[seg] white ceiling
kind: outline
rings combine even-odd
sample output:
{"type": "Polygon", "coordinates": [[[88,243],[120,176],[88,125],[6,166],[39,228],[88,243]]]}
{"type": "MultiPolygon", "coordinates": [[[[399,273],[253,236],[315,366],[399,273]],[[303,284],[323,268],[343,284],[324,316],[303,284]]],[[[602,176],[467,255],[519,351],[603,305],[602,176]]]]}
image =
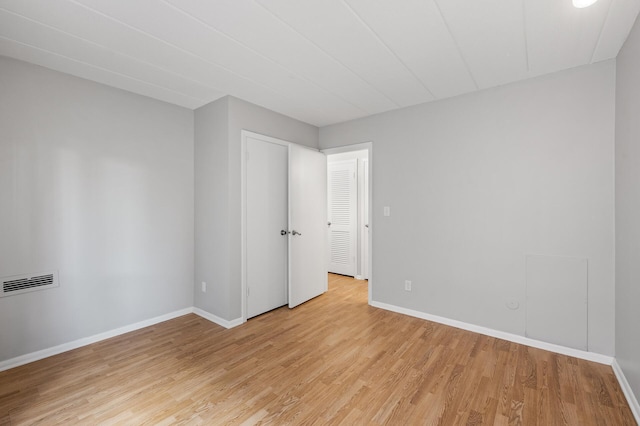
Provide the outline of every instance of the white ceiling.
{"type": "Polygon", "coordinates": [[[229,94],[317,126],[321,126],[482,89],[616,57],[640,10],[640,0],[601,0],[590,8],[577,9],[567,0],[163,0],[0,0],[0,55],[12,57],[193,109],[229,94]]]}

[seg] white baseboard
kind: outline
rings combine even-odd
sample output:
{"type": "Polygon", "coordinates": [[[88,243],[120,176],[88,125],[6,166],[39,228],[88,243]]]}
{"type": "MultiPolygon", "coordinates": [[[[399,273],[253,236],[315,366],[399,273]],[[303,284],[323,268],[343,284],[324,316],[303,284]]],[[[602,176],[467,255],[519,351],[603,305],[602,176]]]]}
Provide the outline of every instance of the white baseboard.
{"type": "Polygon", "coordinates": [[[188,314],[193,312],[193,308],[190,307],[146,320],[87,337],[76,340],[49,348],[23,355],[0,362],[0,371],[6,370],[39,360],[71,350],[94,343],[149,326],[175,318],[188,314]]]}
{"type": "Polygon", "coordinates": [[[601,364],[612,365],[614,358],[610,356],[580,350],[540,341],[522,336],[497,330],[430,314],[376,301],[372,301],[371,306],[415,317],[470,331],[481,334],[537,348],[590,361],[596,362],[601,364]]]}
{"type": "Polygon", "coordinates": [[[612,365],[613,370],[616,377],[621,387],[637,423],[640,424],[640,404],[637,399],[620,366],[614,358],[612,365]]]}
{"type": "Polygon", "coordinates": [[[243,323],[242,317],[229,321],[209,313],[198,308],[190,307],[187,308],[118,328],[91,336],[23,355],[0,362],[0,372],[52,356],[107,339],[172,319],[191,313],[194,313],[225,328],[230,329],[243,323]]]}
{"type": "Polygon", "coordinates": [[[215,315],[205,311],[199,308],[193,308],[193,313],[225,328],[229,329],[237,326],[243,324],[242,318],[237,318],[233,320],[226,320],[215,315]]]}

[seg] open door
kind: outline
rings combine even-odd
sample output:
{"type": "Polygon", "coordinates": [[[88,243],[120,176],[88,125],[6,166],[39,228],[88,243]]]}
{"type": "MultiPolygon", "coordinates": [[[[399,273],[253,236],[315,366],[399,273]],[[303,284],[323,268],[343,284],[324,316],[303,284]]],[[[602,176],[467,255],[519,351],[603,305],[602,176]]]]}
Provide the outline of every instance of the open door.
{"type": "Polygon", "coordinates": [[[289,291],[288,305],[292,308],[313,298],[327,291],[328,282],[327,265],[328,244],[327,239],[327,169],[326,156],[322,153],[292,144],[289,147],[289,291]]]}

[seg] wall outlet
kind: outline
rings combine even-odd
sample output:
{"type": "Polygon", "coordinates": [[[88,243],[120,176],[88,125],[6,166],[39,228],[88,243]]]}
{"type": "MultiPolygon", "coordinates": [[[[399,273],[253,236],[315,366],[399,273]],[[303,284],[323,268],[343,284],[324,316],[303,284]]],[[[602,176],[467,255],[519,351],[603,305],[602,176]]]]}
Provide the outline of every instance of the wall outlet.
{"type": "Polygon", "coordinates": [[[206,282],[203,281],[201,284],[201,288],[202,292],[205,292],[205,294],[207,290],[207,286],[206,282]]]}
{"type": "Polygon", "coordinates": [[[411,291],[412,289],[412,282],[409,280],[405,280],[405,291],[411,291]]]}
{"type": "Polygon", "coordinates": [[[390,216],[390,207],[388,206],[384,206],[383,211],[383,215],[386,217],[390,216]]]}

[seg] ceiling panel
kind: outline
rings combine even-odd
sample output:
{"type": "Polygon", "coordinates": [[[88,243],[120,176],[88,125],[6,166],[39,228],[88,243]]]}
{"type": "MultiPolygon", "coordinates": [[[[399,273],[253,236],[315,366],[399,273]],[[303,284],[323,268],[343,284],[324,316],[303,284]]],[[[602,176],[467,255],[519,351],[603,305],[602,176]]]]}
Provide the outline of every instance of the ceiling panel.
{"type": "Polygon", "coordinates": [[[633,25],[640,11],[640,0],[612,0],[602,32],[593,56],[591,60],[594,62],[602,61],[616,57],[625,40],[626,40],[633,25]]]}
{"type": "Polygon", "coordinates": [[[176,49],[166,49],[167,45],[158,40],[148,37],[105,16],[94,13],[86,8],[64,0],[2,0],[1,5],[2,9],[28,18],[34,21],[91,43],[98,50],[109,50],[115,54],[120,54],[122,60],[128,60],[132,62],[141,62],[173,76],[178,80],[183,79],[190,80],[192,84],[200,88],[200,97],[209,102],[226,94],[194,78],[198,73],[194,71],[202,67],[203,63],[194,63],[191,57],[176,49]]]}
{"type": "Polygon", "coordinates": [[[640,0],[602,0],[587,9],[573,9],[570,0],[403,0],[399,2],[380,0],[327,0],[312,2],[289,0],[0,0],[0,54],[9,56],[189,108],[196,108],[229,94],[319,127],[418,103],[440,99],[615,57],[639,14],[640,0]]]}
{"type": "Polygon", "coordinates": [[[154,86],[185,95],[203,102],[215,94],[189,81],[163,71],[156,67],[86,41],[82,39],[54,29],[0,9],[0,36],[18,41],[22,43],[82,62],[88,63],[106,70],[114,71],[137,80],[143,80],[154,86]]]}
{"type": "Polygon", "coordinates": [[[320,117],[320,122],[326,122],[325,111],[331,110],[340,114],[351,117],[362,115],[362,111],[325,91],[296,77],[272,61],[255,53],[208,26],[198,19],[194,19],[172,7],[167,3],[154,0],[137,0],[133,2],[115,2],[107,0],[80,0],[79,2],[179,48],[242,78],[268,88],[293,102],[297,101],[301,108],[312,112],[320,117]],[[152,14],[146,12],[153,9],[152,14]]]}
{"type": "Polygon", "coordinates": [[[383,93],[399,107],[433,100],[433,96],[420,80],[416,78],[372,32],[341,0],[326,0],[319,2],[303,2],[295,0],[257,0],[263,6],[288,24],[305,37],[363,78],[383,93]]]}
{"type": "MultiPolygon", "coordinates": [[[[104,47],[131,57],[133,61],[137,60],[152,64],[161,69],[175,74],[177,79],[181,77],[191,80],[204,88],[201,94],[209,96],[198,102],[188,102],[189,107],[196,108],[213,101],[227,94],[236,96],[307,122],[318,120],[318,114],[295,105],[276,91],[246,79],[198,56],[173,46],[161,39],[146,34],[107,15],[99,13],[81,4],[64,0],[31,0],[27,2],[19,0],[2,0],[0,6],[8,10],[14,10],[50,25],[104,47]]],[[[335,113],[328,113],[325,120],[336,119],[335,113]]],[[[128,90],[136,92],[135,86],[129,81],[128,90]]],[[[141,88],[143,94],[149,96],[149,87],[141,88]]],[[[43,65],[42,59],[38,64],[43,65]]]]}
{"type": "Polygon", "coordinates": [[[0,55],[11,57],[45,67],[68,74],[139,94],[170,103],[192,109],[199,107],[201,102],[199,99],[194,99],[187,96],[152,85],[144,81],[139,80],[85,63],[12,40],[0,36],[0,55]]]}
{"type": "Polygon", "coordinates": [[[479,87],[486,88],[525,78],[527,77],[527,58],[524,22],[524,12],[522,0],[486,0],[480,1],[458,0],[436,0],[437,4],[479,87]]]}
{"type": "Polygon", "coordinates": [[[545,0],[525,0],[526,14],[526,31],[529,54],[529,70],[534,75],[560,70],[572,67],[579,63],[583,64],[590,63],[612,0],[600,0],[593,6],[581,9],[574,8],[571,1],[545,0]]]}
{"type": "Polygon", "coordinates": [[[346,67],[305,38],[300,36],[296,31],[264,9],[255,5],[252,0],[222,0],[214,2],[204,2],[197,0],[169,0],[171,4],[200,19],[245,46],[281,65],[300,78],[305,78],[336,96],[354,105],[368,115],[388,110],[395,107],[394,103],[380,92],[346,67]],[[219,13],[222,7],[226,13],[219,13]]]}
{"type": "Polygon", "coordinates": [[[351,7],[400,59],[429,89],[436,98],[444,98],[476,90],[476,85],[466,65],[433,0],[410,0],[395,2],[384,0],[346,0],[351,7]]]}

